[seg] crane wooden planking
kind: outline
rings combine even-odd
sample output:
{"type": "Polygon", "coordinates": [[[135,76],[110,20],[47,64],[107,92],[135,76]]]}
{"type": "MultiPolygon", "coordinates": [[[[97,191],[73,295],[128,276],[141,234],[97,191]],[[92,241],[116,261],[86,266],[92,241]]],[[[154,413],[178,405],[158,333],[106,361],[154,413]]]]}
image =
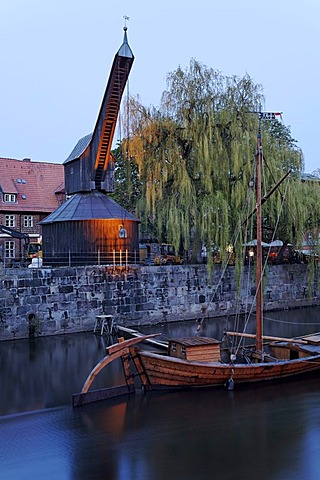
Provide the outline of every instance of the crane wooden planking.
{"type": "Polygon", "coordinates": [[[64,163],[65,169],[66,194],[72,194],[82,192],[89,192],[93,190],[112,192],[114,189],[113,161],[111,150],[118,115],[123,94],[134,59],[134,56],[127,40],[127,28],[125,25],[123,43],[116,54],[112,65],[108,81],[98,116],[93,133],[81,138],[69,156],[64,163]]]}

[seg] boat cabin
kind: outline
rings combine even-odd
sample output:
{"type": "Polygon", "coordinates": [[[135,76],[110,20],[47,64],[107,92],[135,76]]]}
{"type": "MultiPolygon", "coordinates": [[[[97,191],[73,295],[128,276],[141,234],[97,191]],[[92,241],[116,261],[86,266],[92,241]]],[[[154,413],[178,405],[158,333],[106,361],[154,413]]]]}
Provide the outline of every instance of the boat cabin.
{"type": "Polygon", "coordinates": [[[300,337],[296,343],[293,339],[292,341],[274,342],[270,343],[271,354],[278,359],[287,360],[291,360],[298,359],[306,357],[313,355],[319,354],[320,350],[320,333],[315,333],[300,337]]]}
{"type": "Polygon", "coordinates": [[[211,362],[216,362],[220,361],[220,346],[221,342],[213,338],[203,337],[191,337],[175,339],[169,340],[168,348],[168,352],[169,356],[174,357],[181,359],[190,361],[211,362]]]}

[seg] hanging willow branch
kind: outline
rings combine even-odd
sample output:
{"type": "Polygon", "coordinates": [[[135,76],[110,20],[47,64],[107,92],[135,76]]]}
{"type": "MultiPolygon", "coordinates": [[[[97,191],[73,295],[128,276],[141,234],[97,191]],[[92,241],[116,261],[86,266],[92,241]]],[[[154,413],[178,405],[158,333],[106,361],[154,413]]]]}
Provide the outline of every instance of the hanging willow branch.
{"type": "MultiPolygon", "coordinates": [[[[257,119],[253,112],[263,100],[261,86],[254,84],[250,77],[226,77],[194,60],[184,72],[180,67],[167,76],[167,90],[163,93],[160,108],[146,108],[135,98],[130,98],[130,129],[126,137],[131,155],[138,165],[142,191],[141,197],[137,204],[137,212],[143,223],[155,232],[159,241],[165,240],[180,248],[197,250],[203,243],[210,252],[213,246],[219,247],[223,256],[239,223],[239,216],[248,196],[248,186],[253,176],[252,172],[256,146],[257,119]]],[[[303,166],[302,154],[290,134],[290,129],[279,122],[262,123],[263,152],[269,166],[263,176],[265,192],[291,168],[293,172],[279,225],[279,238],[290,243],[301,243],[307,225],[310,230],[319,224],[320,217],[319,186],[301,183],[300,176],[303,166]]],[[[274,194],[263,207],[264,224],[268,233],[276,223],[282,195],[274,194]]],[[[238,248],[243,240],[242,233],[238,241],[238,248]]]]}

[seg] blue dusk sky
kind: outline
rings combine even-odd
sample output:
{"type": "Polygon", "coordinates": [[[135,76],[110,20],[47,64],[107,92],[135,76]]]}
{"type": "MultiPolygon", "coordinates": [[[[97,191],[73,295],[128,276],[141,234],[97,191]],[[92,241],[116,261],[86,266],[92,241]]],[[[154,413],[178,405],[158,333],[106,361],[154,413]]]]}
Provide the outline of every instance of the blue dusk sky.
{"type": "Polygon", "coordinates": [[[29,156],[32,160],[61,163],[66,159],[78,140],[93,130],[113,59],[123,40],[124,15],[128,16],[128,40],[135,56],[129,82],[129,94],[138,96],[144,105],[159,106],[161,95],[166,87],[166,75],[181,66],[185,70],[193,58],[227,76],[249,74],[254,82],[262,85],[266,101],[266,110],[283,111],[283,122],[291,127],[291,133],[304,153],[305,171],[310,173],[320,167],[320,159],[318,146],[320,101],[320,0],[196,0],[163,0],[159,2],[143,0],[108,1],[104,0],[0,0],[1,28],[0,32],[1,58],[1,77],[0,156],[19,159],[29,156]]]}

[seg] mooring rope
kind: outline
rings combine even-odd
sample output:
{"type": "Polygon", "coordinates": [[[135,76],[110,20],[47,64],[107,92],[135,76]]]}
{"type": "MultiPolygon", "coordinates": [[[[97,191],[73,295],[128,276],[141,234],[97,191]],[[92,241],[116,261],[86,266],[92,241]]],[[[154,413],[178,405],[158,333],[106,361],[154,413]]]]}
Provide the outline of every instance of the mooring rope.
{"type": "Polygon", "coordinates": [[[264,319],[270,321],[277,323],[289,324],[298,325],[320,325],[320,322],[297,322],[280,320],[265,316],[264,315],[264,319]]]}

